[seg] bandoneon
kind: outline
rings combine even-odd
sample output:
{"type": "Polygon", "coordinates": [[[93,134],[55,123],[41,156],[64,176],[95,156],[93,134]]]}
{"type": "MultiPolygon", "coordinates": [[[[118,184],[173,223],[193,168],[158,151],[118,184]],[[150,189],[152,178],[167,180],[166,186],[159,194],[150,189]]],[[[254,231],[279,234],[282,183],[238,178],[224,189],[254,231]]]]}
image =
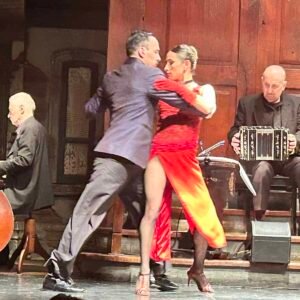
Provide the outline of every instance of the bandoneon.
{"type": "Polygon", "coordinates": [[[240,142],[241,144],[240,159],[245,160],[276,160],[280,161],[288,159],[289,155],[288,148],[288,136],[289,130],[286,128],[274,128],[270,126],[240,126],[240,142]]]}

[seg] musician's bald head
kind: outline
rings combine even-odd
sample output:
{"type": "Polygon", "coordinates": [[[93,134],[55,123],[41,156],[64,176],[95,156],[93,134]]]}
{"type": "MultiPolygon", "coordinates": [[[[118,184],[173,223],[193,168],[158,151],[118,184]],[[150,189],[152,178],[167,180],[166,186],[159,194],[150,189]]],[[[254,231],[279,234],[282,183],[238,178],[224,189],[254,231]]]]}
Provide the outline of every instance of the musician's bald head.
{"type": "Polygon", "coordinates": [[[9,110],[8,117],[11,121],[14,126],[19,127],[24,121],[30,117],[32,117],[36,108],[35,102],[31,96],[27,93],[23,92],[20,92],[13,95],[9,98],[9,110]]]}
{"type": "Polygon", "coordinates": [[[262,77],[274,76],[279,79],[285,81],[286,79],[286,74],[285,70],[282,66],[278,65],[271,65],[267,67],[266,68],[263,73],[262,77]]]}
{"type": "Polygon", "coordinates": [[[262,82],[262,86],[264,98],[270,103],[276,103],[280,102],[280,98],[283,91],[285,90],[287,82],[286,79],[286,73],[283,67],[282,67],[278,65],[270,65],[265,69],[261,78],[262,82]]]}

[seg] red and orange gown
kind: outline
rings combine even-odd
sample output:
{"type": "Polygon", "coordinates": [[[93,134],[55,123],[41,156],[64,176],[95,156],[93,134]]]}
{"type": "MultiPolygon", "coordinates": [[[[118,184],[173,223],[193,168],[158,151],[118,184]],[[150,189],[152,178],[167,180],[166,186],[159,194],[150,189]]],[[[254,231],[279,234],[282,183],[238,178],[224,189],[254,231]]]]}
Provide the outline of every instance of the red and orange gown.
{"type": "Polygon", "coordinates": [[[198,141],[201,119],[197,116],[186,113],[159,100],[159,113],[158,129],[153,139],[150,158],[157,156],[162,164],[167,177],[167,181],[159,214],[156,223],[150,257],[156,261],[162,261],[171,259],[171,213],[172,191],[174,190],[180,201],[191,232],[192,234],[196,229],[207,241],[209,246],[216,248],[220,248],[226,245],[225,235],[203,177],[196,157],[198,146],[198,141]]]}

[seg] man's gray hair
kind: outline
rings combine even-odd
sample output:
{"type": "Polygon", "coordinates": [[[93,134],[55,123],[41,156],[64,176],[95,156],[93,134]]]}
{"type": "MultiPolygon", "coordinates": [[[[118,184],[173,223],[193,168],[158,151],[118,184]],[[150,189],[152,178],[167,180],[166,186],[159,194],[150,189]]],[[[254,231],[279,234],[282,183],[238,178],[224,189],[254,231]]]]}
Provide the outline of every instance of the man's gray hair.
{"type": "Polygon", "coordinates": [[[26,109],[33,111],[31,112],[35,111],[36,107],[36,106],[35,102],[30,94],[24,92],[20,92],[13,95],[9,98],[9,102],[19,106],[23,105],[26,109]]]}
{"type": "Polygon", "coordinates": [[[127,56],[131,56],[138,48],[142,43],[147,42],[149,41],[149,37],[154,37],[152,33],[141,30],[137,30],[133,32],[132,32],[130,36],[128,38],[126,44],[126,52],[127,56]]]}

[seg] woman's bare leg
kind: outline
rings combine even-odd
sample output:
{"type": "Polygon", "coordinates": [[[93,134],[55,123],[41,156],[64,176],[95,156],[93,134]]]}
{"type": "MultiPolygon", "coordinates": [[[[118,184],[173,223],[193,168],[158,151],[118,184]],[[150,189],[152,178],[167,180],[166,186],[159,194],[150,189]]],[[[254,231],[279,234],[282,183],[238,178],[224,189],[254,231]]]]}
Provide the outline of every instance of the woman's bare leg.
{"type": "Polygon", "coordinates": [[[140,274],[146,274],[150,273],[149,263],[154,229],[156,219],[159,213],[160,208],[164,190],[166,183],[166,176],[162,165],[158,157],[153,157],[149,162],[145,174],[145,180],[146,204],[145,213],[140,225],[141,245],[141,265],[140,274]]]}

